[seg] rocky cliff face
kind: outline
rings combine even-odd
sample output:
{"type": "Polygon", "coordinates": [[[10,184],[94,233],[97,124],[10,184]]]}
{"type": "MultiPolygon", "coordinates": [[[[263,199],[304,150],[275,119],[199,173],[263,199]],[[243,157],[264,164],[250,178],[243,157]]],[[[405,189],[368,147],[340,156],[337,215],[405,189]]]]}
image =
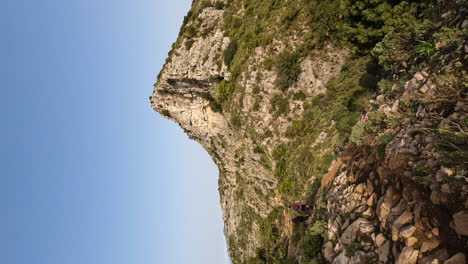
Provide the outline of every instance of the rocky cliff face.
{"type": "MultiPolygon", "coordinates": [[[[179,124],[190,137],[198,142],[209,152],[220,171],[219,188],[229,252],[234,263],[326,263],[463,263],[467,251],[468,191],[466,171],[468,142],[466,116],[467,108],[466,41],[468,21],[463,19],[466,10],[461,1],[437,4],[438,12],[428,15],[421,11],[430,8],[422,4],[409,13],[425,32],[437,30],[440,34],[436,47],[427,46],[428,56],[413,59],[407,45],[417,45],[416,37],[395,36],[394,31],[368,43],[345,35],[329,36],[340,28],[332,23],[350,27],[349,35],[356,34],[355,15],[348,21],[340,3],[354,9],[352,1],[309,2],[251,1],[194,1],[166,63],[159,76],[150,100],[152,108],[179,124]],[[307,201],[314,208],[307,222],[293,227],[289,221],[292,214],[286,205],[299,199],[307,201]],[[327,19],[327,28],[322,28],[321,19],[327,19]],[[422,22],[422,15],[434,24],[422,22]]],[[[407,3],[388,3],[390,10],[404,8],[407,3]]]]}

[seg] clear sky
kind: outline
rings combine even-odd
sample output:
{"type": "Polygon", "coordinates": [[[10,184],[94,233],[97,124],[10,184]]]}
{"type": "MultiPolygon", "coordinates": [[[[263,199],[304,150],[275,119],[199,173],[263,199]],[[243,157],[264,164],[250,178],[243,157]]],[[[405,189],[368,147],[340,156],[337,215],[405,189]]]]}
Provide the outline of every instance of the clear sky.
{"type": "Polygon", "coordinates": [[[1,99],[1,204],[0,263],[11,264],[153,264],[189,263],[218,264],[228,262],[217,186],[218,170],[208,155],[196,142],[189,140],[178,125],[163,118],[151,109],[148,99],[152,92],[152,86],[172,44],[176,39],[183,17],[190,8],[191,0],[8,0],[1,3],[1,99]]]}

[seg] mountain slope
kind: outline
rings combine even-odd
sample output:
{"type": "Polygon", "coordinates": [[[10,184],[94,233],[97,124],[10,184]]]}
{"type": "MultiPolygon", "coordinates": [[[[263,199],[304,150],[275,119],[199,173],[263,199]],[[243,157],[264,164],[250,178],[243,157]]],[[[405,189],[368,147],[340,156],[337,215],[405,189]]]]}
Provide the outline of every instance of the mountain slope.
{"type": "Polygon", "coordinates": [[[468,192],[466,170],[467,150],[466,95],[467,85],[466,62],[467,10],[463,1],[421,1],[410,3],[403,1],[290,1],[195,1],[154,87],[150,106],[166,117],[180,124],[187,134],[207,149],[220,170],[219,187],[229,253],[234,263],[326,263],[369,263],[386,262],[410,263],[437,258],[443,261],[455,253],[467,253],[466,220],[468,216],[466,200],[468,192]],[[291,226],[288,204],[303,199],[315,207],[306,223],[291,226]]]}

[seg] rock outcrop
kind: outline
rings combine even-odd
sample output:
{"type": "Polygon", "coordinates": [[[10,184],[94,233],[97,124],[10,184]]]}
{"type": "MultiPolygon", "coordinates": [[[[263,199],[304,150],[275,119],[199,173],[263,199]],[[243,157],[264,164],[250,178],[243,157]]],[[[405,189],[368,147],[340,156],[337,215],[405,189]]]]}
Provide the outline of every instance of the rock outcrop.
{"type": "MultiPolygon", "coordinates": [[[[253,13],[252,7],[239,1],[194,1],[192,9],[185,21],[180,34],[159,76],[150,100],[152,108],[180,125],[189,136],[207,150],[219,168],[219,189],[229,251],[234,263],[280,263],[287,258],[303,264],[312,259],[334,263],[465,263],[468,246],[468,190],[466,170],[468,104],[466,98],[468,80],[466,75],[467,43],[465,39],[442,46],[429,60],[407,58],[389,70],[384,70],[367,56],[355,52],[348,46],[329,41],[319,48],[306,24],[294,18],[303,16],[300,3],[263,4],[258,0],[258,14],[253,13]],[[314,208],[308,221],[300,228],[290,226],[287,204],[303,198],[314,208]],[[295,21],[295,27],[272,25],[269,32],[262,21],[290,21],[295,21]],[[245,34],[253,38],[258,35],[264,36],[251,44],[245,34]],[[249,34],[249,26],[253,20],[257,22],[249,34]],[[270,34],[262,35],[259,27],[270,34]]],[[[447,6],[441,5],[441,10],[448,10],[437,29],[450,26],[466,32],[467,22],[462,16],[467,10],[460,7],[458,12],[449,10],[461,1],[454,1],[447,6]]]]}

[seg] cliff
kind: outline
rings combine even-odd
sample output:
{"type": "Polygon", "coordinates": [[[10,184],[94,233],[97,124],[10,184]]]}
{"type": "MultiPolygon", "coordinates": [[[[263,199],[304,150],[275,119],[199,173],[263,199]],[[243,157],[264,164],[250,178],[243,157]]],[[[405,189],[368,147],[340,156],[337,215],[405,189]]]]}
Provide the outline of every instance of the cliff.
{"type": "Polygon", "coordinates": [[[234,263],[431,263],[435,261],[452,263],[465,258],[468,248],[467,174],[468,142],[466,115],[467,67],[467,9],[463,1],[449,1],[408,3],[404,1],[254,1],[228,0],[224,1],[194,1],[156,83],[150,100],[152,108],[180,125],[188,135],[208,151],[219,168],[219,189],[229,253],[234,263]],[[307,201],[313,208],[307,221],[293,226],[289,220],[294,213],[286,206],[298,200],[307,201]]]}

